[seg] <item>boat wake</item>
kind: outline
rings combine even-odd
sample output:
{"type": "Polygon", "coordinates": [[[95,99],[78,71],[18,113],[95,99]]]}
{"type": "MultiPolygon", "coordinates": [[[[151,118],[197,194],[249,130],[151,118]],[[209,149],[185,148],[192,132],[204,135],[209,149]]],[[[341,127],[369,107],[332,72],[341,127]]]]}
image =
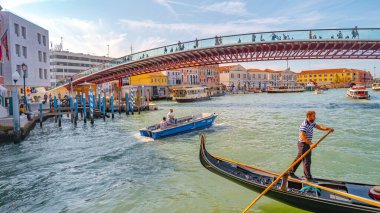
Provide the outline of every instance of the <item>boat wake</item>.
{"type": "Polygon", "coordinates": [[[155,140],[149,137],[141,136],[139,132],[136,132],[134,133],[130,136],[134,138],[138,140],[136,141],[143,142],[152,142],[155,140]]]}

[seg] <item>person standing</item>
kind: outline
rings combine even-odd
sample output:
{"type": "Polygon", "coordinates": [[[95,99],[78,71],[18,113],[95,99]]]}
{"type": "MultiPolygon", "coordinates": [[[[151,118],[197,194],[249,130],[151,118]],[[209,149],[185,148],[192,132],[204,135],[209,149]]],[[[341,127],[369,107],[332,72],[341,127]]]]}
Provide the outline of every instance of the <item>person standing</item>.
{"type": "MultiPolygon", "coordinates": [[[[314,128],[325,131],[329,131],[333,132],[334,130],[335,129],[331,128],[325,126],[319,125],[315,123],[316,116],[316,112],[314,111],[308,111],[306,114],[306,120],[303,121],[299,128],[299,137],[297,145],[298,147],[298,154],[294,161],[293,162],[295,161],[302,155],[309,150],[313,143],[312,144],[313,130],[314,128]]],[[[311,152],[305,156],[302,160],[303,164],[304,175],[305,175],[307,181],[312,182],[316,182],[312,177],[310,168],[311,166],[311,152]]],[[[295,174],[296,171],[301,161],[300,161],[291,169],[289,173],[290,177],[294,178],[298,178],[295,174]]]]}
{"type": "Polygon", "coordinates": [[[43,104],[46,104],[47,102],[48,96],[46,92],[44,95],[44,100],[43,104]]]}
{"type": "Polygon", "coordinates": [[[167,115],[167,119],[168,118],[170,123],[176,124],[176,120],[174,114],[174,110],[171,108],[167,115]]]}

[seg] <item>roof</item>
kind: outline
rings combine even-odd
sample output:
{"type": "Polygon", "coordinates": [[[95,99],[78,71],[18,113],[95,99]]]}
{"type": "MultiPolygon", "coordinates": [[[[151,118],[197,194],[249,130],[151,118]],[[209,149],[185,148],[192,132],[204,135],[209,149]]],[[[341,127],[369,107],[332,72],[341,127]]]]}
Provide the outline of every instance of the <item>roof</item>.
{"type": "Polygon", "coordinates": [[[236,66],[237,65],[234,65],[230,66],[221,66],[218,68],[220,72],[221,71],[228,71],[232,69],[232,68],[236,66]]]}
{"type": "Polygon", "coordinates": [[[367,72],[363,70],[354,69],[342,68],[334,68],[336,69],[331,69],[315,70],[306,70],[302,71],[299,73],[300,75],[307,74],[325,73],[335,73],[352,72],[367,72]]]}

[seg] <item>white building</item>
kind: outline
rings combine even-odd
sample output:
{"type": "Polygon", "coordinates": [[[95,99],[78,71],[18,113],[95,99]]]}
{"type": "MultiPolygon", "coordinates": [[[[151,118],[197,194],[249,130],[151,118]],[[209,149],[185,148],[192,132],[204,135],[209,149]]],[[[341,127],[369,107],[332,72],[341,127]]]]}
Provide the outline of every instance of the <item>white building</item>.
{"type": "Polygon", "coordinates": [[[250,87],[261,89],[265,89],[268,87],[284,87],[293,88],[297,86],[296,77],[296,73],[291,71],[287,69],[283,71],[276,71],[268,69],[263,70],[257,69],[248,69],[248,76],[250,84],[250,87]]]}
{"type": "Polygon", "coordinates": [[[14,85],[12,78],[12,73],[18,71],[21,77],[17,84],[19,91],[23,88],[23,72],[20,65],[25,64],[27,67],[27,71],[25,77],[25,84],[27,87],[27,91],[32,90],[36,87],[46,87],[50,86],[49,71],[49,50],[48,46],[49,42],[49,34],[47,30],[32,23],[8,11],[0,11],[0,26],[2,53],[2,64],[0,68],[4,78],[4,86],[8,89],[8,93],[10,93],[12,85],[14,85]]]}
{"type": "Polygon", "coordinates": [[[238,89],[247,88],[249,82],[247,69],[242,66],[239,64],[235,65],[229,66],[223,66],[219,67],[220,77],[220,83],[235,90],[238,89]]]}
{"type": "Polygon", "coordinates": [[[162,71],[163,74],[167,76],[167,80],[168,86],[182,85],[182,74],[180,69],[176,69],[178,70],[170,70],[162,71]]]}
{"type": "Polygon", "coordinates": [[[62,45],[58,46],[60,47],[54,50],[50,50],[50,70],[51,76],[50,83],[51,81],[51,86],[55,86],[59,84],[69,77],[73,75],[83,71],[89,69],[94,66],[107,62],[115,58],[111,58],[104,56],[98,56],[80,53],[75,53],[67,51],[62,51],[62,45]]]}
{"type": "Polygon", "coordinates": [[[266,71],[265,70],[255,69],[248,69],[248,80],[249,88],[261,89],[265,89],[266,88],[269,81],[268,80],[268,76],[270,77],[266,71]]]}

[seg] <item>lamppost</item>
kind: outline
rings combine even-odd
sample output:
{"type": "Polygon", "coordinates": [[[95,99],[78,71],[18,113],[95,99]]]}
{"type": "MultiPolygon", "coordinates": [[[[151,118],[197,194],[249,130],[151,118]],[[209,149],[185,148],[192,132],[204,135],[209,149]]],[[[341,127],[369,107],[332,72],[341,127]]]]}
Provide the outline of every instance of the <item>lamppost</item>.
{"type": "Polygon", "coordinates": [[[21,66],[21,68],[23,72],[23,80],[24,96],[24,106],[26,109],[27,105],[26,90],[26,85],[25,81],[27,69],[27,66],[24,62],[21,66]]]}
{"type": "Polygon", "coordinates": [[[373,70],[374,75],[373,78],[377,77],[376,76],[375,72],[376,66],[374,66],[374,72],[373,70]]]}
{"type": "Polygon", "coordinates": [[[14,86],[12,90],[12,102],[13,108],[12,110],[13,114],[14,132],[14,142],[20,142],[21,140],[20,127],[20,123],[19,104],[19,98],[16,84],[20,77],[19,73],[17,71],[12,73],[12,79],[14,82],[14,86]]]}

